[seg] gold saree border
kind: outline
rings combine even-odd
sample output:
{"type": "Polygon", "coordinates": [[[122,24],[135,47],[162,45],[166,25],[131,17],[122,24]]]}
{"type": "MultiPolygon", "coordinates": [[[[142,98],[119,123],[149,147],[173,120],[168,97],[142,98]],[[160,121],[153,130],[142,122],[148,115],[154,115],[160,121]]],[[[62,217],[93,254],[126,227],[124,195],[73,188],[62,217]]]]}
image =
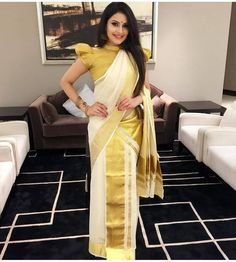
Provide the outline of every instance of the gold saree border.
{"type": "MultiPolygon", "coordinates": [[[[133,117],[129,119],[122,121],[110,140],[105,149],[106,159],[106,227],[107,231],[106,234],[107,238],[106,247],[110,250],[110,254],[116,254],[116,257],[123,258],[124,254],[126,254],[125,260],[127,258],[126,251],[121,250],[135,249],[132,246],[132,227],[134,226],[131,221],[132,213],[132,193],[132,164],[131,151],[138,157],[138,153],[132,144],[140,144],[141,140],[142,124],[134,111],[133,117]],[[122,127],[127,132],[126,134],[119,132],[122,127]],[[118,154],[114,156],[114,148],[118,154]],[[117,155],[124,156],[117,158],[117,155]],[[138,131],[133,132],[133,128],[138,131]]],[[[107,258],[111,259],[108,253],[107,258]]]]}
{"type": "Polygon", "coordinates": [[[107,254],[106,256],[106,248],[104,244],[97,243],[93,243],[90,239],[89,244],[89,252],[95,256],[97,256],[101,257],[106,258],[107,254]]]}
{"type": "Polygon", "coordinates": [[[126,184],[125,175],[125,161],[127,161],[124,156],[125,148],[125,142],[115,133],[106,148],[106,225],[107,231],[106,233],[107,237],[107,241],[106,246],[110,248],[124,248],[125,228],[125,182],[126,184]],[[114,153],[114,148],[119,156],[123,154],[123,157],[116,158],[118,157],[114,153]]]}
{"type": "Polygon", "coordinates": [[[135,250],[134,248],[120,249],[114,249],[106,248],[104,244],[94,243],[90,241],[89,244],[89,252],[95,256],[97,256],[105,258],[109,257],[110,260],[134,260],[135,256],[135,250]]]}

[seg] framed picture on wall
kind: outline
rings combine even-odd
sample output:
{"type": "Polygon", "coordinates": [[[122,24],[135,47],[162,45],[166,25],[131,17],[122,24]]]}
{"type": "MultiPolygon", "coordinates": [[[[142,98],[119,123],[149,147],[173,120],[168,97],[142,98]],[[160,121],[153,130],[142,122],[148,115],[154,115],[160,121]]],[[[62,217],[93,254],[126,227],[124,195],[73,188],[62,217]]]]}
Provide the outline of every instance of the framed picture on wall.
{"type": "MultiPolygon", "coordinates": [[[[103,11],[110,2],[37,2],[37,7],[40,41],[42,61],[43,64],[72,64],[76,57],[74,49],[78,43],[86,43],[92,46],[96,46],[96,38],[98,25],[103,11]]],[[[137,19],[141,42],[142,46],[151,50],[151,56],[150,63],[154,63],[156,59],[157,25],[158,3],[148,2],[125,2],[131,7],[137,19]]]]}

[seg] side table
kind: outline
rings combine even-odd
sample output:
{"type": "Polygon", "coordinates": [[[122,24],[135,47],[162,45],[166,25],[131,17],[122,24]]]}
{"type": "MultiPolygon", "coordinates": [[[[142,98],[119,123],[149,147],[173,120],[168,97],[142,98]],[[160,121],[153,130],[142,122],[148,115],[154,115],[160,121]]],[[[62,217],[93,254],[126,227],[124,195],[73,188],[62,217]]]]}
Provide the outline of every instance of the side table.
{"type": "Polygon", "coordinates": [[[31,126],[29,117],[28,116],[28,107],[19,106],[15,107],[14,106],[12,107],[0,107],[0,120],[6,121],[19,120],[23,120],[27,121],[29,129],[30,146],[30,150],[34,148],[33,143],[31,126]]]}
{"type": "Polygon", "coordinates": [[[0,107],[0,120],[8,121],[13,120],[24,120],[27,115],[28,107],[0,107]]]}
{"type": "Polygon", "coordinates": [[[226,108],[218,104],[211,101],[179,101],[178,104],[179,108],[186,112],[190,112],[207,113],[214,113],[216,112],[221,114],[219,115],[223,115],[226,109],[226,108]]]}

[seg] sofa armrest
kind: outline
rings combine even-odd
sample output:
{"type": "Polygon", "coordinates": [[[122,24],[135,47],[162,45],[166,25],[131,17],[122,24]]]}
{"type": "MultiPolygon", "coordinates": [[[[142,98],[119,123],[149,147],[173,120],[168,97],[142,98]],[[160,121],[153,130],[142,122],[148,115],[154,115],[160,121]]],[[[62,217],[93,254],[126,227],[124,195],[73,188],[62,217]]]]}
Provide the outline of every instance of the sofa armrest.
{"type": "Polygon", "coordinates": [[[12,162],[14,167],[15,172],[15,176],[17,173],[16,158],[16,154],[15,141],[12,140],[15,140],[10,138],[8,142],[8,140],[1,140],[0,138],[0,162],[12,162]]]}
{"type": "Polygon", "coordinates": [[[29,136],[29,134],[28,125],[26,121],[21,121],[15,120],[17,121],[11,121],[1,122],[0,125],[0,136],[15,135],[21,134],[24,135],[29,136]]]}
{"type": "Polygon", "coordinates": [[[14,159],[13,148],[11,144],[12,143],[0,141],[0,162],[5,162],[10,161],[14,162],[14,159]]]}
{"type": "Polygon", "coordinates": [[[31,120],[31,122],[35,120],[35,121],[39,121],[42,125],[43,123],[43,118],[42,116],[40,106],[41,108],[42,103],[47,101],[47,97],[46,95],[42,95],[40,96],[30,104],[28,111],[29,111],[29,115],[31,120]],[[35,116],[36,118],[36,119],[34,118],[35,116]]]}
{"type": "Polygon", "coordinates": [[[157,95],[157,96],[161,97],[159,96],[163,95],[164,92],[160,89],[153,85],[154,84],[149,83],[150,88],[150,92],[151,98],[152,98],[157,95]]]}
{"type": "Polygon", "coordinates": [[[163,115],[163,119],[168,120],[169,118],[170,113],[172,113],[172,111],[176,112],[177,115],[177,102],[174,98],[170,96],[165,93],[159,97],[165,102],[165,105],[163,115]]]}
{"type": "Polygon", "coordinates": [[[16,139],[14,137],[8,136],[0,136],[0,143],[6,143],[10,144],[12,149],[13,149],[14,158],[16,161],[16,154],[17,150],[16,145],[16,139]]]}
{"type": "Polygon", "coordinates": [[[170,96],[165,93],[160,97],[165,103],[165,105],[163,114],[163,118],[166,122],[167,127],[168,126],[170,125],[175,128],[175,125],[177,121],[178,111],[178,107],[177,102],[174,98],[170,96]]]}
{"type": "Polygon", "coordinates": [[[219,125],[222,118],[222,116],[210,114],[202,113],[181,113],[179,119],[179,127],[189,125],[198,125],[217,126],[219,125]]]}
{"type": "Polygon", "coordinates": [[[36,99],[36,100],[32,102],[28,109],[29,115],[32,131],[34,143],[34,145],[37,149],[37,144],[40,144],[43,136],[43,123],[44,123],[40,108],[42,103],[47,101],[47,96],[43,95],[42,95],[36,99]]]}

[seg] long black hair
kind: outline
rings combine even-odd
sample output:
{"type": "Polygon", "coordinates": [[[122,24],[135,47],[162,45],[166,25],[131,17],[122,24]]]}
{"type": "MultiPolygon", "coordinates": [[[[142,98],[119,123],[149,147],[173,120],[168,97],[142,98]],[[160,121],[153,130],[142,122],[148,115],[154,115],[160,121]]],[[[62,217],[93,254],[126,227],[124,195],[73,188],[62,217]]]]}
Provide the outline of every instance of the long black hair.
{"type": "Polygon", "coordinates": [[[98,47],[103,47],[108,41],[106,29],[107,23],[110,18],[111,17],[118,12],[123,13],[127,17],[128,31],[128,35],[126,40],[119,46],[128,53],[131,53],[134,60],[137,66],[139,74],[139,78],[136,86],[134,92],[134,96],[139,95],[144,83],[145,79],[145,72],[146,70],[143,50],[141,46],[138,29],[137,21],[130,7],[126,3],[122,2],[111,2],[104,10],[98,28],[98,35],[97,37],[98,47]]]}

